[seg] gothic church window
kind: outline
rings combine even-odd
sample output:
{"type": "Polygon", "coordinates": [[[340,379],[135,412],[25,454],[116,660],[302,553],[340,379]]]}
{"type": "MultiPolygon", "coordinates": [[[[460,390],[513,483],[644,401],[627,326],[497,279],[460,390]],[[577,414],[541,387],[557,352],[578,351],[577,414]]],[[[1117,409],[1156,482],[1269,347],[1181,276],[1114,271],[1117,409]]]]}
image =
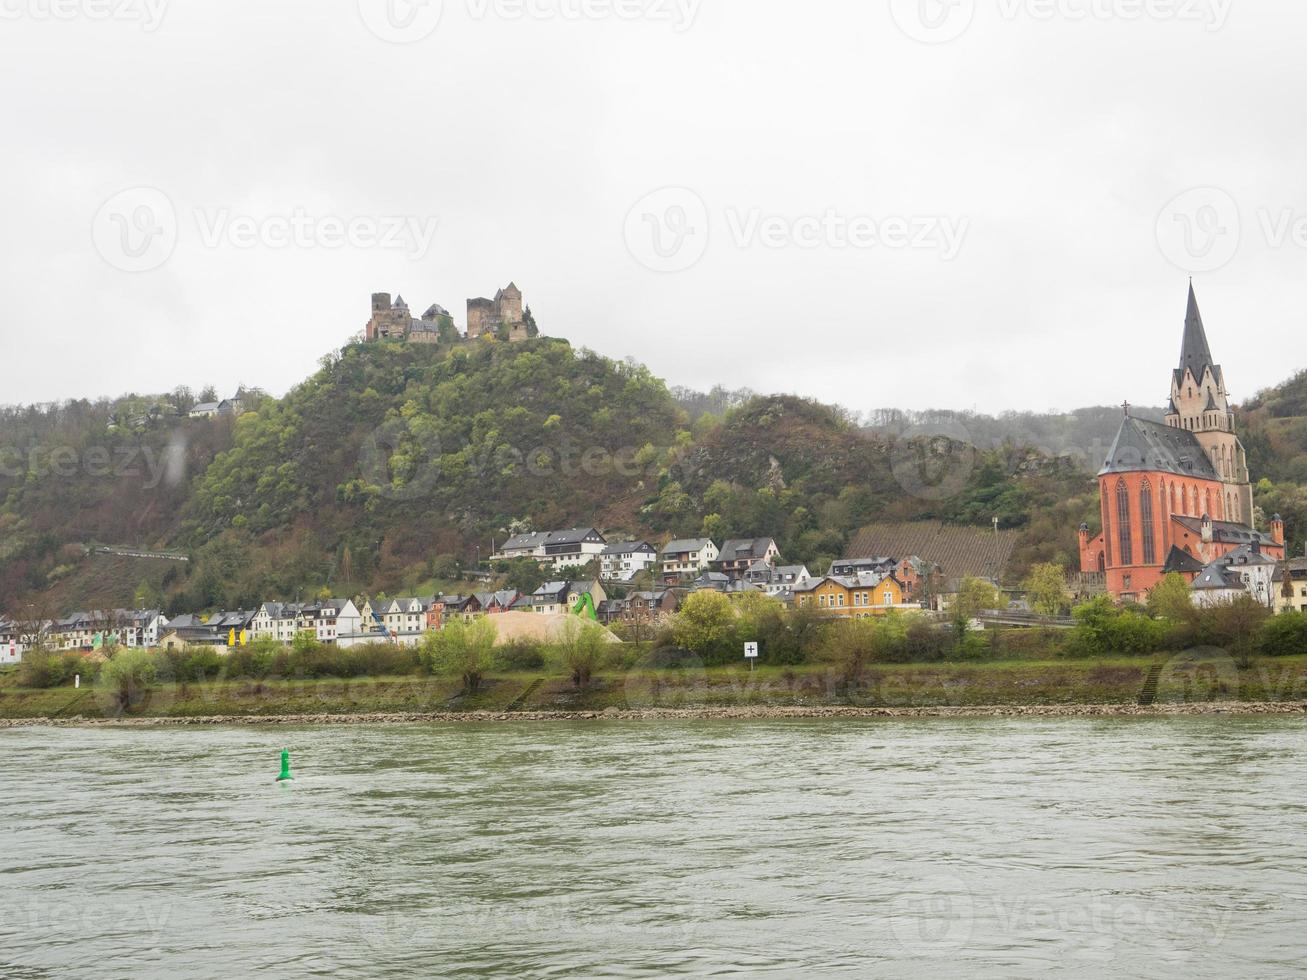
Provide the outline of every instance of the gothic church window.
{"type": "Polygon", "coordinates": [[[1124,480],[1118,480],[1117,490],[1118,541],[1120,561],[1122,565],[1133,565],[1131,535],[1131,523],[1129,494],[1124,480]]]}

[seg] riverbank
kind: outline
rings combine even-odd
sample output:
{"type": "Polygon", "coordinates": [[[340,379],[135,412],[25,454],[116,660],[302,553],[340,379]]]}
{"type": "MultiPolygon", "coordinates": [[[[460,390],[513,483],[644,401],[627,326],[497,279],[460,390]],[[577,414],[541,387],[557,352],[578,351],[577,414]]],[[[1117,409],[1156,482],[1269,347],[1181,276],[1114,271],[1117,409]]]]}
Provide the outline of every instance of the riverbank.
{"type": "Polygon", "coordinates": [[[852,682],[835,667],[736,667],[639,670],[598,674],[585,689],[578,689],[569,678],[546,672],[505,673],[486,677],[476,693],[465,693],[460,679],[448,676],[270,679],[216,679],[200,683],[156,683],[139,692],[125,711],[114,696],[96,685],[20,688],[13,674],[0,679],[0,726],[35,724],[335,724],[404,722],[715,718],[943,717],[1243,713],[1302,713],[1307,702],[1307,656],[1255,659],[1241,668],[1219,650],[1155,659],[1145,658],[870,665],[852,682]]]}
{"type": "Polygon", "coordinates": [[[1212,702],[1208,703],[1141,706],[1137,704],[994,705],[988,706],[909,708],[823,707],[795,708],[762,707],[623,710],[611,708],[603,711],[449,712],[394,714],[230,715],[172,717],[68,718],[0,719],[0,729],[39,727],[76,728],[80,727],[129,728],[207,726],[324,726],[441,723],[519,723],[604,721],[836,719],[991,718],[1048,717],[1155,717],[1215,715],[1307,715],[1307,702],[1212,702]]]}

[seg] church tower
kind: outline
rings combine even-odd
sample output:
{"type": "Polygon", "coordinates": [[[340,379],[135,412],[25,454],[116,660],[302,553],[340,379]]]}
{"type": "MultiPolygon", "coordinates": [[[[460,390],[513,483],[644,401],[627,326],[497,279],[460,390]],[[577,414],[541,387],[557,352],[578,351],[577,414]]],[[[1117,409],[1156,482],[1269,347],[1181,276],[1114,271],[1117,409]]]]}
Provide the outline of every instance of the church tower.
{"type": "Polygon", "coordinates": [[[1245,451],[1234,430],[1234,416],[1230,408],[1222,368],[1213,361],[1193,286],[1191,281],[1179,367],[1172,372],[1170,402],[1165,419],[1166,425],[1192,432],[1224,486],[1222,493],[1223,514],[1211,516],[1251,526],[1253,513],[1252,493],[1245,451]]]}

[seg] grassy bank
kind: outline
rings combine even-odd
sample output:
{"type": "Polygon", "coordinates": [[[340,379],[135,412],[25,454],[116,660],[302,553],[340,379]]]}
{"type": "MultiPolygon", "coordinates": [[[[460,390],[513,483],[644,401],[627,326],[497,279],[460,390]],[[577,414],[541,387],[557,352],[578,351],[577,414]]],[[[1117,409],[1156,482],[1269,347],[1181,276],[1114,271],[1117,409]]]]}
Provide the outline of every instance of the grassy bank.
{"type": "Polygon", "coordinates": [[[1241,668],[1226,654],[1213,651],[1154,658],[1140,657],[868,665],[853,684],[838,670],[818,665],[760,667],[752,673],[744,666],[598,672],[583,690],[561,673],[540,670],[488,674],[475,694],[465,694],[460,678],[448,676],[410,676],[161,682],[150,685],[124,714],[113,697],[94,685],[75,690],[69,685],[40,689],[20,687],[13,671],[0,676],[0,718],[138,717],[173,718],[484,712],[539,712],[753,707],[810,708],[846,706],[899,708],[1135,704],[1153,674],[1157,705],[1239,702],[1254,703],[1307,701],[1307,656],[1254,658],[1241,668]]]}

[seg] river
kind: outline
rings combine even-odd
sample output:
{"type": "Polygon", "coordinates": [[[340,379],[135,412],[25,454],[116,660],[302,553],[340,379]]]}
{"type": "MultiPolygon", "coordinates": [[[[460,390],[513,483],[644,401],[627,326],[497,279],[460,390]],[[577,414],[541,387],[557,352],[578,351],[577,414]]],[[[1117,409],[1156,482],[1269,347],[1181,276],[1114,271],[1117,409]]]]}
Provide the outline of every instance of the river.
{"type": "Polygon", "coordinates": [[[846,975],[850,976],[1035,975],[1220,977],[1290,975],[1307,952],[1307,719],[1213,717],[615,722],[303,728],[18,729],[0,732],[0,977],[465,976],[846,975]],[[283,744],[291,750],[295,782],[274,783],[283,744]]]}

